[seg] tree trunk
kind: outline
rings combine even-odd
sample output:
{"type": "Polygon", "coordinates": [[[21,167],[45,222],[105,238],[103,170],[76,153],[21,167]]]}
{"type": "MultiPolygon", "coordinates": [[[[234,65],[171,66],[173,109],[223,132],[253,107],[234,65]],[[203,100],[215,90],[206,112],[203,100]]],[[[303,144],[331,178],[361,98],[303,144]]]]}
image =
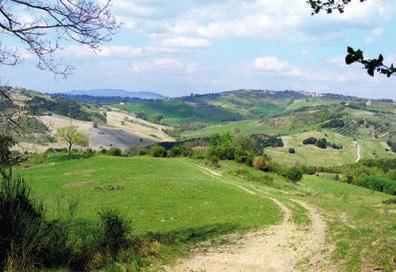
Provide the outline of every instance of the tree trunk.
{"type": "Polygon", "coordinates": [[[70,159],[71,158],[72,152],[72,143],[69,143],[68,151],[68,155],[70,159]]]}

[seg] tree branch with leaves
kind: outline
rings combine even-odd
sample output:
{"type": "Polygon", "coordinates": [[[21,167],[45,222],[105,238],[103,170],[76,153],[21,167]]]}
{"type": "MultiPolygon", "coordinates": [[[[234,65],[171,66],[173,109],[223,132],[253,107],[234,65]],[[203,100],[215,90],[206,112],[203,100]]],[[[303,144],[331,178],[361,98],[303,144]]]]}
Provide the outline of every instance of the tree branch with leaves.
{"type": "MultiPolygon", "coordinates": [[[[354,63],[358,63],[362,64],[364,68],[370,76],[374,76],[376,72],[390,77],[396,73],[396,69],[393,63],[389,65],[384,64],[384,58],[382,54],[379,54],[378,58],[370,59],[365,58],[362,50],[358,49],[356,50],[349,46],[347,50],[347,55],[345,58],[345,62],[349,65],[354,63]]],[[[346,6],[352,2],[352,0],[308,0],[307,2],[310,6],[312,10],[312,15],[319,14],[322,10],[329,14],[333,13],[333,11],[337,11],[342,14],[345,10],[346,6]]],[[[355,0],[362,3],[368,0],[355,0]]]]}

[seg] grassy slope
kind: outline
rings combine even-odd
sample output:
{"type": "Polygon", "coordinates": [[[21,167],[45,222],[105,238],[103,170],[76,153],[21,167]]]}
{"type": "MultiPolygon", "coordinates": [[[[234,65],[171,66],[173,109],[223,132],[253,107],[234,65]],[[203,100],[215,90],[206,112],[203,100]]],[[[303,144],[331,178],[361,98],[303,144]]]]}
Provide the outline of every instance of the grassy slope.
{"type": "Polygon", "coordinates": [[[337,165],[356,162],[357,154],[356,146],[352,138],[346,137],[336,133],[316,131],[312,131],[308,132],[302,133],[282,137],[285,145],[283,148],[270,148],[266,149],[266,153],[275,161],[284,164],[318,165],[322,166],[337,165]],[[312,145],[302,145],[303,140],[310,137],[321,138],[327,138],[329,142],[343,145],[343,149],[339,150],[331,149],[333,148],[321,149],[312,145]],[[296,151],[296,154],[289,154],[288,149],[293,147],[296,151]]]}
{"type": "Polygon", "coordinates": [[[223,229],[218,234],[237,229],[267,225],[279,222],[280,212],[271,201],[246,193],[243,189],[265,192],[281,200],[292,209],[294,223],[305,227],[311,223],[304,210],[289,199],[299,199],[319,207],[322,214],[328,223],[327,235],[333,261],[340,267],[340,271],[360,271],[369,264],[391,270],[392,258],[395,248],[394,240],[396,236],[396,217],[392,216],[396,208],[394,204],[382,204],[389,196],[368,190],[363,188],[310,176],[305,177],[302,183],[294,185],[288,183],[278,176],[266,173],[232,162],[221,162],[221,168],[214,170],[222,173],[223,177],[216,177],[199,169],[201,162],[184,159],[155,159],[146,157],[132,158],[122,158],[98,156],[89,159],[70,161],[53,160],[53,162],[18,171],[30,181],[34,194],[44,199],[51,215],[56,216],[59,206],[56,199],[61,199],[78,198],[81,206],[76,216],[95,220],[97,211],[104,207],[109,206],[120,209],[122,213],[132,220],[135,231],[140,235],[149,231],[185,233],[198,233],[204,236],[211,233],[202,230],[223,229]],[[108,191],[106,185],[120,186],[120,190],[108,191]],[[89,185],[88,181],[100,183],[89,185]],[[94,189],[101,186],[104,190],[94,189]]]}
{"type": "Polygon", "coordinates": [[[160,121],[166,125],[179,126],[185,123],[198,123],[202,125],[207,125],[222,122],[226,120],[240,120],[244,118],[236,113],[236,112],[221,108],[214,105],[204,104],[197,104],[185,102],[177,99],[173,99],[169,100],[147,101],[142,101],[134,103],[128,103],[124,105],[117,104],[112,106],[126,111],[135,113],[142,112],[146,114],[149,118],[154,119],[160,115],[164,118],[160,121]]]}
{"type": "Polygon", "coordinates": [[[363,188],[351,185],[325,180],[315,177],[306,177],[302,184],[310,193],[306,194],[306,200],[308,200],[324,210],[328,219],[329,225],[329,240],[334,241],[336,247],[332,254],[332,259],[337,262],[343,264],[346,271],[360,271],[364,268],[368,268],[372,270],[375,268],[381,268],[385,271],[394,271],[395,267],[394,259],[396,250],[396,216],[394,216],[396,209],[395,204],[383,204],[383,201],[390,198],[389,196],[363,188]]]}
{"type": "MultiPolygon", "coordinates": [[[[283,201],[296,198],[319,207],[322,215],[328,223],[327,239],[331,253],[331,258],[338,266],[340,271],[361,271],[365,268],[369,269],[381,268],[385,271],[392,271],[396,268],[393,260],[396,249],[395,241],[396,237],[396,204],[384,204],[383,201],[391,198],[391,196],[376,192],[360,187],[312,176],[305,176],[302,182],[296,185],[289,184],[277,176],[271,175],[272,181],[266,180],[269,175],[233,162],[222,162],[222,171],[237,180],[246,187],[264,191],[272,194],[283,201]]],[[[303,225],[307,224],[306,214],[298,209],[293,211],[293,219],[303,225]]]]}
{"type": "Polygon", "coordinates": [[[88,159],[70,161],[38,166],[20,172],[27,177],[33,189],[35,195],[43,199],[49,209],[51,215],[56,216],[59,198],[65,203],[66,199],[79,199],[79,205],[78,216],[92,220],[97,219],[97,213],[101,208],[108,207],[117,208],[126,216],[133,221],[134,230],[140,235],[149,231],[158,232],[168,232],[183,229],[200,227],[219,224],[238,229],[261,226],[274,223],[280,219],[280,210],[270,201],[246,194],[240,192],[236,189],[217,182],[212,177],[204,176],[200,171],[185,160],[154,159],[145,157],[133,158],[123,158],[99,156],[88,159]]]}

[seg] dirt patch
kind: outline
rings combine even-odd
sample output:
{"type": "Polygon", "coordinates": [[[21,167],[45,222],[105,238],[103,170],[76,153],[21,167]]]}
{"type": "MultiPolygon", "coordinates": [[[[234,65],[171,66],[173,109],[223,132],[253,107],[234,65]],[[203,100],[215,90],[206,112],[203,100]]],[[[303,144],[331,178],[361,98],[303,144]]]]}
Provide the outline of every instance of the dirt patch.
{"type": "Polygon", "coordinates": [[[96,171],[93,169],[86,169],[82,170],[77,170],[63,174],[66,176],[79,176],[92,173],[96,171]]]}
{"type": "Polygon", "coordinates": [[[123,190],[124,188],[123,186],[117,185],[107,185],[105,186],[99,186],[95,187],[95,190],[103,191],[114,192],[119,192],[123,190]]]}
{"type": "Polygon", "coordinates": [[[97,181],[93,181],[93,180],[91,181],[81,181],[77,182],[64,185],[64,188],[80,188],[88,186],[98,185],[101,183],[97,181]]]}

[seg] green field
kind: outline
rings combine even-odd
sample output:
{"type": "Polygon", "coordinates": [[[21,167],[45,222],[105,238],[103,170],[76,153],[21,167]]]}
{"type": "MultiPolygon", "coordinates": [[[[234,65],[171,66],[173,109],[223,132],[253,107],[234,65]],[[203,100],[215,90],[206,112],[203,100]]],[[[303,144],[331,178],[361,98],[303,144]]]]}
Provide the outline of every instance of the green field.
{"type": "Polygon", "coordinates": [[[228,110],[214,105],[189,103],[181,100],[173,99],[171,100],[142,101],[135,103],[129,103],[122,105],[120,104],[112,105],[113,107],[133,113],[144,113],[149,120],[163,123],[164,124],[172,126],[178,126],[190,124],[195,126],[200,125],[200,126],[227,121],[232,121],[245,119],[237,113],[228,110]]]}
{"type": "Polygon", "coordinates": [[[209,126],[201,129],[184,131],[181,136],[183,138],[194,138],[211,136],[216,133],[227,133],[244,135],[245,136],[253,134],[285,135],[294,134],[300,132],[309,131],[320,127],[323,121],[327,120],[329,115],[332,115],[326,110],[309,110],[305,111],[299,111],[291,113],[287,113],[272,117],[263,117],[259,119],[245,120],[244,121],[230,122],[209,126]]]}
{"type": "Polygon", "coordinates": [[[204,175],[199,169],[186,160],[155,159],[146,157],[132,158],[123,158],[99,156],[88,159],[76,160],[37,166],[27,170],[21,170],[20,174],[26,177],[33,189],[34,195],[43,200],[49,210],[49,214],[55,218],[58,214],[58,207],[66,203],[67,199],[77,199],[79,203],[77,216],[85,219],[96,220],[98,212],[103,208],[110,207],[118,209],[123,215],[132,220],[135,233],[142,234],[149,232],[169,232],[177,230],[218,225],[225,225],[233,229],[240,229],[264,226],[278,221],[280,217],[280,210],[269,200],[251,196],[218,182],[210,176],[204,175]],[[60,198],[64,203],[57,203],[60,198]]]}
{"type": "MultiPolygon", "coordinates": [[[[101,156],[95,156],[87,159],[64,161],[54,160],[17,170],[19,174],[25,177],[31,186],[35,196],[43,200],[51,217],[59,217],[65,212],[61,209],[69,199],[77,199],[79,204],[76,217],[93,221],[97,220],[97,214],[102,208],[111,207],[120,210],[122,214],[131,220],[134,232],[139,235],[143,235],[151,231],[165,234],[176,233],[183,234],[184,239],[180,239],[181,244],[201,241],[215,237],[228,232],[263,227],[280,222],[282,215],[281,210],[267,196],[278,199],[291,209],[293,222],[303,228],[308,228],[311,222],[306,210],[293,201],[300,200],[318,207],[327,224],[326,239],[332,262],[338,267],[339,271],[359,271],[371,264],[392,271],[392,257],[396,249],[394,241],[396,237],[396,217],[391,216],[396,207],[392,204],[383,204],[390,196],[355,186],[307,175],[302,182],[296,185],[287,182],[281,177],[263,172],[231,161],[221,162],[220,168],[210,169],[200,161],[187,159],[156,159],[148,157],[125,158],[101,156]],[[194,234],[199,236],[201,240],[193,240],[194,234]]],[[[154,258],[153,262],[166,263],[181,255],[178,250],[172,249],[167,255],[154,258]]]]}

